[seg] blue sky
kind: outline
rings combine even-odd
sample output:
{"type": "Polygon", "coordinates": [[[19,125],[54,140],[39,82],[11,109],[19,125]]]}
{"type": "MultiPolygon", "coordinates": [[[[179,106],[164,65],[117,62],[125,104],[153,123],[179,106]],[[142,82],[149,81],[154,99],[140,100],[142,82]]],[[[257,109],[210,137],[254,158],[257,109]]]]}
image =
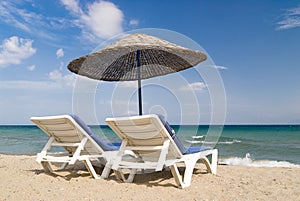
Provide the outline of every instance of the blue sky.
{"type": "MultiPolygon", "coordinates": [[[[180,33],[198,43],[211,57],[219,74],[222,78],[226,94],[226,124],[251,124],[300,123],[300,1],[254,1],[195,1],[141,1],[59,0],[53,1],[19,0],[8,1],[1,0],[0,8],[0,124],[29,124],[30,116],[37,116],[70,113],[74,112],[74,95],[73,91],[77,77],[67,70],[67,64],[73,59],[92,52],[98,45],[109,38],[121,33],[137,29],[152,28],[166,29],[180,33]]],[[[100,123],[115,110],[112,106],[121,107],[122,99],[120,90],[115,90],[114,96],[120,99],[111,105],[111,91],[116,86],[102,83],[97,89],[101,88],[100,94],[93,96],[96,102],[93,108],[100,123]]],[[[166,110],[171,123],[193,122],[192,117],[185,115],[173,118],[169,111],[174,107],[178,107],[176,101],[169,101],[161,98],[159,90],[155,91],[149,88],[145,93],[145,108],[146,112],[166,110]]],[[[197,98],[209,103],[209,94],[206,83],[202,80],[187,83],[198,93],[197,98]]],[[[200,108],[201,121],[209,124],[209,115],[205,116],[206,109],[200,108]]],[[[131,108],[135,112],[136,97],[130,96],[130,102],[125,109],[131,108]]],[[[187,74],[187,79],[192,75],[187,74]]]]}

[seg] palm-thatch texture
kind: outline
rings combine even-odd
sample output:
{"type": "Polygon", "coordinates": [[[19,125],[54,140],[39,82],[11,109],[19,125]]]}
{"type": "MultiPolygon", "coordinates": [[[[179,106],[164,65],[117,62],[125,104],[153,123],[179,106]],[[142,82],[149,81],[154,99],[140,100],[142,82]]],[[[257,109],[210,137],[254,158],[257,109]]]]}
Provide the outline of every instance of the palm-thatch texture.
{"type": "Polygon", "coordinates": [[[176,72],[192,67],[203,61],[207,58],[205,54],[196,50],[191,50],[174,44],[156,37],[144,34],[131,34],[104,49],[95,52],[81,57],[70,62],[68,66],[69,70],[77,74],[85,76],[93,79],[109,81],[124,81],[139,80],[137,68],[138,66],[137,52],[139,52],[140,66],[140,79],[144,79],[176,72]]]}

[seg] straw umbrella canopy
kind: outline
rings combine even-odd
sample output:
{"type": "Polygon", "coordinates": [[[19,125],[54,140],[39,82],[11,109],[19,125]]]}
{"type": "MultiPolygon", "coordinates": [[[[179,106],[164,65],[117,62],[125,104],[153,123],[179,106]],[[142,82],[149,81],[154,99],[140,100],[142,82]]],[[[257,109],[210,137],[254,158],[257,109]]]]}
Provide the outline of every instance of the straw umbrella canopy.
{"type": "Polygon", "coordinates": [[[194,66],[207,59],[207,56],[203,53],[196,50],[192,50],[182,47],[156,37],[144,34],[130,34],[113,44],[105,48],[95,52],[73,60],[68,64],[68,68],[71,72],[97,80],[112,81],[129,81],[138,80],[139,114],[142,115],[142,105],[141,84],[141,80],[177,72],[194,66]]]}

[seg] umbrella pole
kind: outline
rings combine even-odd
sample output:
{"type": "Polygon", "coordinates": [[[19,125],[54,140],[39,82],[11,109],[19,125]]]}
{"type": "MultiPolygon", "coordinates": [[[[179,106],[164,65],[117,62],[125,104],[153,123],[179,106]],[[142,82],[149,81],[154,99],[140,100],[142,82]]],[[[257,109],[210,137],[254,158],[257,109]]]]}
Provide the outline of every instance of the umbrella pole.
{"type": "Polygon", "coordinates": [[[142,98],[141,83],[140,68],[141,64],[140,63],[140,50],[137,50],[137,66],[138,82],[138,93],[139,109],[139,115],[142,115],[142,98]]]}

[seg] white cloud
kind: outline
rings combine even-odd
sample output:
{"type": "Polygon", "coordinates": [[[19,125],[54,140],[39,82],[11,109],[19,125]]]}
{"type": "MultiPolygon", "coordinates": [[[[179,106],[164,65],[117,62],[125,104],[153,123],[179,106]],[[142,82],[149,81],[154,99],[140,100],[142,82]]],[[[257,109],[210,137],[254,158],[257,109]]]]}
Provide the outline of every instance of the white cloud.
{"type": "Polygon", "coordinates": [[[277,23],[280,25],[277,29],[280,30],[293,28],[298,27],[300,27],[300,17],[297,18],[297,17],[293,18],[288,18],[277,23]]]}
{"type": "Polygon", "coordinates": [[[37,81],[19,80],[11,80],[9,81],[0,81],[0,89],[3,90],[7,89],[12,90],[48,90],[60,88],[58,84],[54,82],[41,81],[37,81]]]}
{"type": "Polygon", "coordinates": [[[101,2],[96,2],[88,6],[88,12],[86,15],[82,15],[81,18],[84,23],[93,33],[101,38],[108,38],[113,36],[123,31],[122,27],[123,17],[124,17],[122,11],[119,9],[112,3],[104,1],[99,1],[101,2]]]}
{"type": "Polygon", "coordinates": [[[36,49],[32,47],[33,40],[28,39],[18,38],[17,36],[13,36],[9,38],[4,40],[4,41],[0,47],[0,67],[2,67],[6,66],[10,64],[20,64],[22,60],[26,59],[32,56],[36,51],[36,49]]]}
{"type": "Polygon", "coordinates": [[[64,62],[61,62],[60,65],[59,70],[62,71],[64,67],[64,62]]]}
{"type": "Polygon", "coordinates": [[[14,90],[41,90],[45,91],[49,90],[68,89],[69,89],[74,86],[76,78],[77,77],[73,74],[62,75],[62,74],[59,70],[55,70],[51,72],[48,75],[49,80],[47,81],[39,81],[19,80],[14,80],[0,81],[0,90],[7,90],[5,89],[14,90]]]}
{"type": "Polygon", "coordinates": [[[61,3],[69,10],[74,13],[82,13],[82,11],[80,7],[79,6],[78,0],[61,0],[61,3]]]}
{"type": "Polygon", "coordinates": [[[125,82],[118,82],[116,86],[118,87],[125,88],[137,88],[137,81],[127,81],[125,82]]]}
{"type": "Polygon", "coordinates": [[[50,80],[51,80],[59,84],[63,87],[63,86],[72,87],[73,87],[75,83],[76,77],[74,74],[70,74],[64,75],[59,70],[55,70],[51,72],[48,75],[50,80]]]}
{"type": "Polygon", "coordinates": [[[135,19],[131,19],[133,20],[130,20],[129,25],[133,26],[137,26],[139,23],[139,21],[135,19]]]}
{"type": "Polygon", "coordinates": [[[50,30],[59,25],[57,24],[62,24],[64,21],[56,18],[46,17],[38,13],[24,9],[24,7],[27,7],[28,1],[8,1],[2,0],[0,3],[0,20],[8,25],[13,26],[29,33],[49,39],[58,39],[54,35],[50,30]]]}
{"type": "Polygon", "coordinates": [[[185,86],[179,89],[182,91],[191,91],[189,90],[200,92],[205,90],[206,87],[207,89],[207,85],[202,82],[193,82],[195,83],[188,84],[185,86]]]}
{"type": "Polygon", "coordinates": [[[288,9],[284,15],[283,14],[283,19],[277,23],[280,26],[276,28],[278,29],[276,30],[281,30],[293,28],[300,27],[300,6],[292,9],[288,9]]]}
{"type": "Polygon", "coordinates": [[[224,66],[212,65],[211,66],[211,67],[222,70],[227,70],[228,68],[224,66]]]}
{"type": "Polygon", "coordinates": [[[30,65],[32,66],[28,66],[27,69],[30,71],[34,71],[36,67],[35,65],[30,65]]]}
{"type": "MultiPolygon", "coordinates": [[[[24,8],[31,6],[29,1],[14,1],[2,0],[0,3],[0,22],[4,22],[6,24],[17,28],[37,36],[53,40],[57,40],[58,31],[67,27],[73,27],[75,26],[81,29],[83,39],[87,39],[90,41],[97,41],[98,44],[100,39],[106,39],[123,32],[123,28],[122,26],[124,19],[124,14],[113,2],[99,0],[81,5],[79,0],[60,0],[61,4],[72,14],[72,19],[67,16],[63,18],[46,15],[30,10],[24,8]]],[[[136,20],[132,20],[130,25],[137,25],[138,21],[136,20]]],[[[87,2],[86,0],[81,2],[87,2]]]]}
{"type": "Polygon", "coordinates": [[[300,15],[300,6],[295,8],[290,10],[290,14],[293,15],[300,15]]]}
{"type": "Polygon", "coordinates": [[[64,52],[62,48],[61,48],[57,50],[56,53],[57,58],[60,58],[64,56],[64,52]]]}
{"type": "Polygon", "coordinates": [[[24,10],[16,8],[11,2],[6,1],[2,1],[1,3],[0,1],[0,14],[1,20],[16,27],[26,31],[30,31],[30,29],[27,23],[33,18],[34,14],[32,13],[26,13],[24,10]]]}
{"type": "Polygon", "coordinates": [[[56,70],[55,70],[51,72],[50,71],[49,76],[50,80],[61,80],[62,79],[62,75],[60,71],[56,70]]]}
{"type": "Polygon", "coordinates": [[[197,91],[202,91],[207,87],[206,84],[205,84],[202,82],[196,82],[188,85],[190,86],[189,87],[193,88],[192,89],[192,90],[197,91]]]}
{"type": "Polygon", "coordinates": [[[93,3],[87,5],[87,11],[85,12],[81,10],[78,4],[78,1],[74,0],[61,0],[61,2],[66,8],[68,10],[77,17],[76,23],[82,30],[83,35],[91,40],[95,39],[95,37],[104,39],[109,38],[115,35],[123,32],[122,24],[124,17],[123,12],[114,4],[110,2],[106,1],[97,1],[93,3]],[[89,33],[91,31],[92,35],[89,33]]]}

